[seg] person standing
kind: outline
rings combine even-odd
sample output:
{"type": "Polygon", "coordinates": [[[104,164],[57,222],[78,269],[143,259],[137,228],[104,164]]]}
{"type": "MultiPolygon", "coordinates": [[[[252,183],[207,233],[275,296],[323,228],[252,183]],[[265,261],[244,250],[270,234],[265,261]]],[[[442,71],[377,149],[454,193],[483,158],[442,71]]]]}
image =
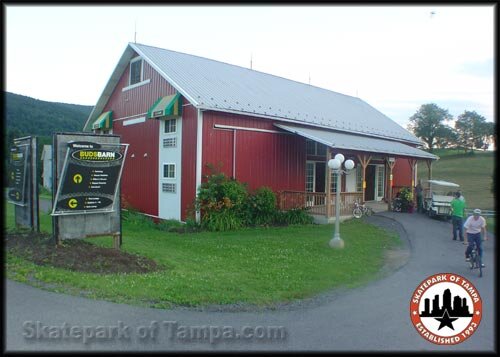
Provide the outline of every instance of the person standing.
{"type": "Polygon", "coordinates": [[[421,182],[421,180],[419,180],[418,183],[415,188],[416,195],[417,201],[417,212],[419,213],[423,212],[423,190],[421,182]]]}
{"type": "Polygon", "coordinates": [[[459,199],[465,202],[465,199],[461,191],[459,189],[458,191],[459,195],[459,199]]]}
{"type": "MultiPolygon", "coordinates": [[[[469,243],[466,249],[465,254],[466,261],[470,261],[470,255],[472,251],[474,244],[476,244],[479,255],[482,260],[482,236],[486,240],[488,240],[487,236],[486,227],[486,221],[481,215],[481,209],[474,209],[472,216],[468,217],[464,224],[464,229],[465,227],[469,243]]],[[[484,264],[481,265],[484,267],[484,264]]]]}
{"type": "Polygon", "coordinates": [[[453,240],[457,240],[457,230],[458,232],[458,236],[460,241],[464,241],[463,226],[463,220],[465,212],[465,201],[460,200],[460,192],[455,192],[454,197],[450,203],[451,209],[453,236],[453,240]]]}

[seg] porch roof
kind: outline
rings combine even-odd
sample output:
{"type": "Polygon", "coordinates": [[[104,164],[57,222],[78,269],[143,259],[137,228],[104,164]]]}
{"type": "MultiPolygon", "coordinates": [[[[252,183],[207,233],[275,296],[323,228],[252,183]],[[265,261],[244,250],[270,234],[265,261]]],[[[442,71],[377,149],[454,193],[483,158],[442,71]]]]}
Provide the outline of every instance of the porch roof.
{"type": "Polygon", "coordinates": [[[323,144],[332,148],[357,151],[382,153],[392,155],[437,160],[439,157],[414,147],[402,143],[397,141],[388,140],[365,136],[350,134],[323,129],[303,127],[279,124],[273,124],[279,128],[288,131],[323,144]]]}

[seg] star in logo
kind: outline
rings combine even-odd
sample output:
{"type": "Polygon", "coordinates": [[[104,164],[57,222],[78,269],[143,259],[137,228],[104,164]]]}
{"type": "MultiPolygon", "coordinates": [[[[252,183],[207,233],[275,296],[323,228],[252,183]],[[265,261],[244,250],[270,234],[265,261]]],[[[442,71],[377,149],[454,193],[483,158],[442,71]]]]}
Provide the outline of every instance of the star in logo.
{"type": "Polygon", "coordinates": [[[446,326],[454,330],[453,324],[451,323],[459,318],[450,318],[447,308],[444,312],[442,317],[440,318],[436,318],[434,319],[440,322],[438,329],[439,330],[446,326]]]}

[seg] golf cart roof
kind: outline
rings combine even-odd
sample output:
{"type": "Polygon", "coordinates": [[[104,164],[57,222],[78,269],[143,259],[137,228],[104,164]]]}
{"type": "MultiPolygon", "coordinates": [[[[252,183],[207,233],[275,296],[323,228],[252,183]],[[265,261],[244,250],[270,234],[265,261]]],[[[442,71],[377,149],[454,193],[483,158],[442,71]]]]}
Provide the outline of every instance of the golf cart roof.
{"type": "Polygon", "coordinates": [[[429,183],[442,186],[455,187],[461,187],[458,184],[446,181],[438,180],[427,180],[429,183]]]}

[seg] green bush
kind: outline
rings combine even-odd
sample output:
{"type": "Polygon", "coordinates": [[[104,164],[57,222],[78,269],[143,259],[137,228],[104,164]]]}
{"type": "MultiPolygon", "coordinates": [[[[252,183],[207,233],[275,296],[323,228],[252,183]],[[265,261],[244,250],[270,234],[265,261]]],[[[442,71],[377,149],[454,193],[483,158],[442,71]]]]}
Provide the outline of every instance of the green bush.
{"type": "Polygon", "coordinates": [[[303,208],[295,208],[297,209],[292,209],[288,211],[278,211],[275,217],[275,223],[282,225],[288,225],[301,224],[299,225],[308,224],[312,224],[314,221],[313,217],[307,213],[307,209],[303,208]]]}
{"type": "Polygon", "coordinates": [[[276,201],[276,196],[274,192],[269,188],[265,187],[260,187],[254,194],[249,196],[247,200],[246,208],[247,214],[247,223],[250,225],[270,225],[274,223],[277,214],[276,201]]]}
{"type": "Polygon", "coordinates": [[[245,207],[248,196],[246,185],[226,176],[222,173],[213,173],[206,177],[207,181],[203,183],[199,189],[195,205],[201,212],[201,227],[211,231],[223,231],[240,228],[245,225],[246,217],[245,207]]]}
{"type": "Polygon", "coordinates": [[[399,192],[401,200],[402,210],[404,212],[408,212],[410,209],[410,207],[413,207],[413,196],[412,191],[410,187],[403,187],[399,192]]]}

